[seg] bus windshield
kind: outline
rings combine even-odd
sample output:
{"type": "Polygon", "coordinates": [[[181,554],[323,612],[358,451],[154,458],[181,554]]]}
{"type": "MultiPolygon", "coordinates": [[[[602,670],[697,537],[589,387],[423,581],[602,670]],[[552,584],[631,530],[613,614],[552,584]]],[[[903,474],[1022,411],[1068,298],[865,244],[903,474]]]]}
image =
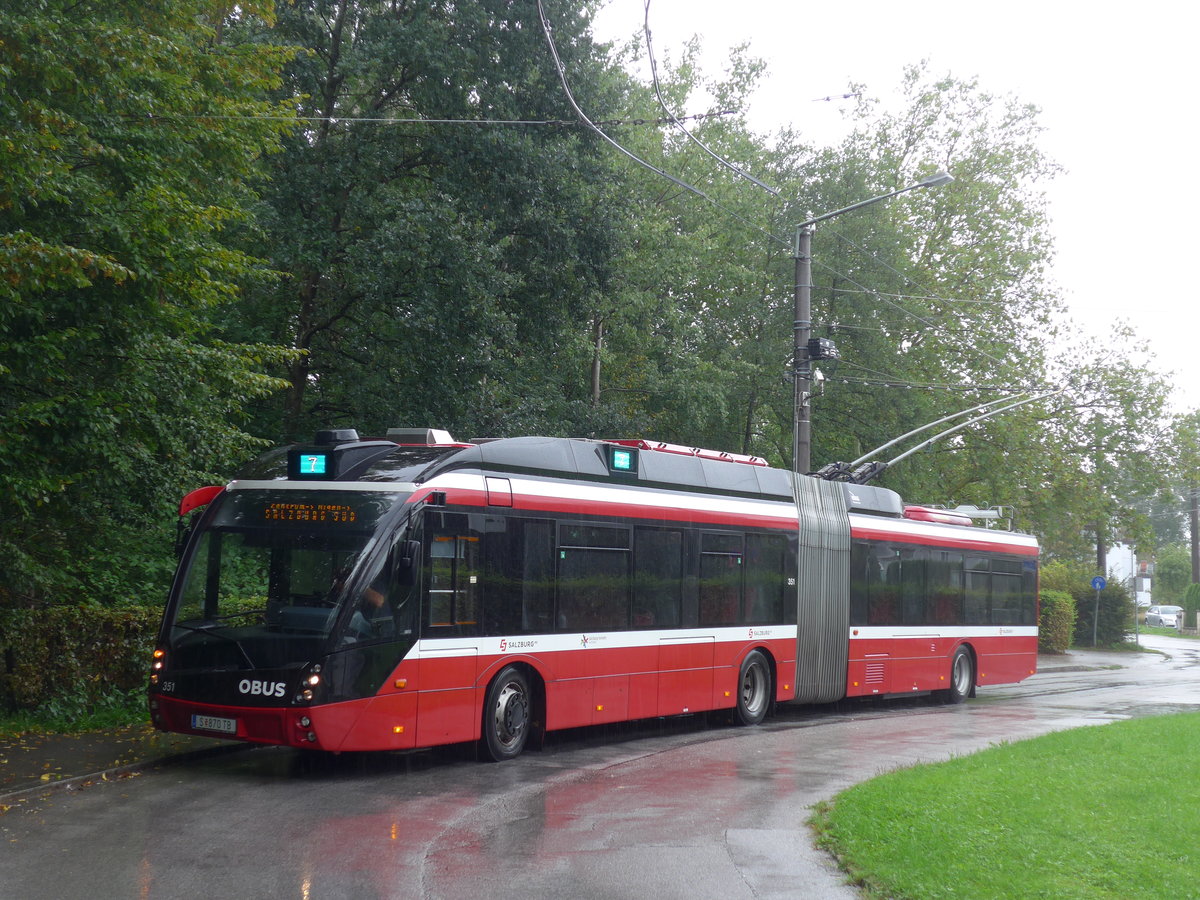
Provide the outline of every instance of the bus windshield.
{"type": "MultiPolygon", "coordinates": [[[[341,621],[343,607],[374,593],[385,575],[386,551],[376,552],[374,538],[384,516],[408,497],[404,492],[258,489],[229,491],[198,540],[188,560],[170,616],[171,640],[185,668],[273,668],[304,663],[320,650],[341,621]]],[[[348,642],[390,636],[395,630],[380,623],[364,623],[360,613],[346,632],[348,642]]]]}

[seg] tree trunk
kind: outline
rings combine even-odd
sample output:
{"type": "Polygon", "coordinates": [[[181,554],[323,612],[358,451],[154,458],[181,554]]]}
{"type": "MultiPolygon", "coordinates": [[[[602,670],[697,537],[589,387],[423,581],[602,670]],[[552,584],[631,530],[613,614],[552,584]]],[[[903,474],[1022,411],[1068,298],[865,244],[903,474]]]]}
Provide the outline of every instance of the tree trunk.
{"type": "Polygon", "coordinates": [[[597,316],[594,318],[592,339],[593,345],[593,355],[591,367],[591,403],[593,408],[597,408],[600,404],[601,392],[601,358],[604,334],[602,317],[597,316]]]}

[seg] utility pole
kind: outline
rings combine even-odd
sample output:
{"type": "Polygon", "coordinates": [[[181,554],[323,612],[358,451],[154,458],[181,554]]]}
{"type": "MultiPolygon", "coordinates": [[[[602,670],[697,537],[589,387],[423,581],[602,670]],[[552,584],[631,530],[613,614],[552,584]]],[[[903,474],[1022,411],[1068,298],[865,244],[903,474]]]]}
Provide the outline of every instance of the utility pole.
{"type": "Polygon", "coordinates": [[[1191,583],[1200,583],[1200,488],[1194,482],[1189,492],[1190,510],[1191,578],[1191,583]]]}
{"type": "MultiPolygon", "coordinates": [[[[798,474],[807,474],[811,467],[811,435],[810,402],[812,391],[812,372],[813,352],[810,340],[812,327],[811,302],[811,251],[812,225],[916,189],[943,185],[953,181],[953,177],[945,172],[939,172],[916,183],[806,220],[795,226],[794,254],[795,262],[793,371],[793,471],[798,474]]],[[[836,350],[830,341],[823,340],[817,344],[818,358],[836,358],[836,350]]]]}
{"type": "Polygon", "coordinates": [[[812,224],[806,223],[796,227],[794,254],[795,265],[793,343],[793,442],[792,449],[793,471],[798,474],[807,474],[811,464],[811,437],[810,400],[812,381],[812,360],[807,346],[811,332],[811,245],[813,230],[812,224]]]}

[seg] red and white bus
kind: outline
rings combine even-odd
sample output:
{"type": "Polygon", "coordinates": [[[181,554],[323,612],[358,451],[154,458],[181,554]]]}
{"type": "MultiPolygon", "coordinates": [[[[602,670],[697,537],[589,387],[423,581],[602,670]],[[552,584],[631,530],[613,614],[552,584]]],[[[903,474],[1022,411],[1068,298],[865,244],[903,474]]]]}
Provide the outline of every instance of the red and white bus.
{"type": "Polygon", "coordinates": [[[414,748],[477,740],[493,760],[510,759],[550,730],[727,708],[738,724],[758,724],[779,702],[821,703],[856,696],[937,692],[949,702],[962,701],[979,686],[1018,681],[1036,672],[1038,543],[1031,536],[979,527],[944,511],[904,506],[892,490],[793,476],[756,458],[646,442],[527,437],[464,444],[435,429],[395,429],[386,440],[362,440],[350,429],[319,432],[313,444],[276,449],[224,487],[201,488],[183,499],[180,516],[198,509],[167,604],[150,677],[150,709],[158,729],[339,752],[414,748]]]}

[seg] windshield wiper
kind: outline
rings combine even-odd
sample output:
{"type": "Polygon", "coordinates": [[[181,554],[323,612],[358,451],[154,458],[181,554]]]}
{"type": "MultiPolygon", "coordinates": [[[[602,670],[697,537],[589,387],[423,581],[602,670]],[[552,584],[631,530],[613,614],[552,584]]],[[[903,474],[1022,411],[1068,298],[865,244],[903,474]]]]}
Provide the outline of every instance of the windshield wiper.
{"type": "MultiPolygon", "coordinates": [[[[197,633],[214,636],[233,643],[237,648],[250,669],[258,668],[254,662],[237,639],[215,630],[221,625],[219,619],[205,620],[198,626],[185,624],[177,621],[172,626],[197,633]]],[[[220,617],[222,618],[231,618],[232,616],[220,617]]]]}

